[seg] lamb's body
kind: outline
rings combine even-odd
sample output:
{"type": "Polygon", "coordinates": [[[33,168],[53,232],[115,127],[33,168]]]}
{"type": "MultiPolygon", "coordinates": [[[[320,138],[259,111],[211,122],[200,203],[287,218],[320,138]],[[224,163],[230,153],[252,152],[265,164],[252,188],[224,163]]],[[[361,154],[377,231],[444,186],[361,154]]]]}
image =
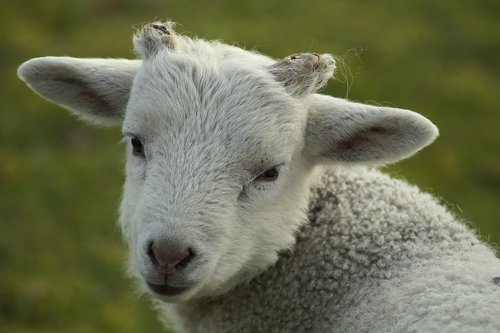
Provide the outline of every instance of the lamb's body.
{"type": "Polygon", "coordinates": [[[389,332],[500,331],[500,263],[492,251],[430,196],[402,182],[358,166],[381,166],[410,156],[431,143],[439,135],[436,127],[426,118],[409,110],[367,105],[314,93],[332,76],[336,65],[332,55],[311,53],[294,54],[279,61],[217,42],[207,42],[175,34],[170,23],[156,22],[145,26],[134,36],[134,48],[142,60],[43,57],[30,60],[20,67],[17,74],[40,95],[94,122],[120,125],[128,145],[126,180],[119,221],[131,253],[130,269],[143,291],[151,293],[177,323],[179,330],[187,332],[389,332]],[[317,168],[342,164],[346,170],[334,168],[312,192],[308,223],[306,217],[311,178],[317,168]]]}
{"type": "Polygon", "coordinates": [[[327,172],[318,186],[313,189],[308,222],[301,231],[293,251],[282,254],[277,264],[247,284],[239,287],[223,297],[213,300],[169,306],[170,315],[180,321],[187,332],[443,332],[500,332],[500,286],[493,283],[493,278],[500,276],[500,262],[491,250],[477,239],[474,233],[454,217],[431,196],[400,180],[393,179],[377,171],[358,169],[351,171],[340,169],[327,172]]]}

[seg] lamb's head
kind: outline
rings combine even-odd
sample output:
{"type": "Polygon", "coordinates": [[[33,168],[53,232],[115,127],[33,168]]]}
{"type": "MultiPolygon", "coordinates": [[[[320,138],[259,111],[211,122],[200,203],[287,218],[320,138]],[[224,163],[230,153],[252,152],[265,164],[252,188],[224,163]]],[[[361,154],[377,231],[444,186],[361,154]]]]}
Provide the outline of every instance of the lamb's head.
{"type": "Polygon", "coordinates": [[[144,288],[167,302],[220,294],[263,271],[277,260],[278,253],[293,246],[296,232],[305,219],[309,180],[313,167],[324,163],[381,165],[409,156],[430,143],[438,135],[435,126],[423,117],[410,111],[359,104],[313,93],[324,85],[334,71],[334,61],[330,55],[296,54],[280,61],[217,42],[190,39],[174,33],[172,24],[153,23],[140,30],[134,38],[134,48],[142,60],[79,59],[64,57],[48,57],[33,59],[20,66],[19,75],[33,89],[44,97],[94,122],[121,125],[127,146],[127,169],[120,223],[131,252],[131,272],[136,275],[144,288]]]}
{"type": "Polygon", "coordinates": [[[333,72],[332,57],[309,54],[296,55],[276,63],[251,54],[242,54],[225,45],[177,36],[171,27],[157,24],[145,26],[135,37],[135,49],[144,61],[135,78],[122,128],[130,143],[126,188],[122,208],[122,224],[134,255],[134,266],[152,290],[162,295],[187,297],[192,294],[207,295],[223,291],[245,278],[251,277],[276,260],[277,251],[288,248],[293,244],[295,231],[304,218],[303,213],[306,199],[303,176],[306,166],[301,162],[306,116],[303,97],[321,86],[333,72]]]}

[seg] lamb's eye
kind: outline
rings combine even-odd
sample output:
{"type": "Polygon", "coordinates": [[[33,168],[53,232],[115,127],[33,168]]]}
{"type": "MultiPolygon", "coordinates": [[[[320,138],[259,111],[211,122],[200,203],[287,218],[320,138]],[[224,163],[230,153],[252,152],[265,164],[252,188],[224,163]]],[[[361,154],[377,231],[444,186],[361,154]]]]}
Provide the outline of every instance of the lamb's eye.
{"type": "Polygon", "coordinates": [[[269,182],[274,181],[278,178],[279,174],[279,171],[277,166],[274,167],[269,169],[265,171],[259,175],[255,178],[256,181],[269,182]]]}
{"type": "Polygon", "coordinates": [[[141,157],[144,157],[144,150],[142,142],[136,137],[132,137],[131,139],[132,149],[133,155],[141,157]]]}

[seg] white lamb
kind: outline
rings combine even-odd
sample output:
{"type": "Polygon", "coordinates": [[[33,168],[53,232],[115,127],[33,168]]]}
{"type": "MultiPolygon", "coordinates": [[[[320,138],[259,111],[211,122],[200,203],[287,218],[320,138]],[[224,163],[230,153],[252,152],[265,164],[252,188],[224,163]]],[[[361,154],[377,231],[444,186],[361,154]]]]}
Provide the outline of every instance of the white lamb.
{"type": "Polygon", "coordinates": [[[144,291],[150,292],[180,332],[500,332],[500,262],[493,252],[430,195],[370,168],[394,162],[412,155],[432,142],[439,132],[429,120],[411,111],[359,104],[314,93],[332,76],[335,64],[330,55],[297,54],[279,61],[218,42],[208,42],[175,34],[170,23],[151,23],[134,36],[134,47],[141,60],[46,57],[29,60],[19,68],[18,74],[36,93],[92,122],[121,125],[127,141],[127,169],[120,223],[130,250],[130,269],[144,291]]]}

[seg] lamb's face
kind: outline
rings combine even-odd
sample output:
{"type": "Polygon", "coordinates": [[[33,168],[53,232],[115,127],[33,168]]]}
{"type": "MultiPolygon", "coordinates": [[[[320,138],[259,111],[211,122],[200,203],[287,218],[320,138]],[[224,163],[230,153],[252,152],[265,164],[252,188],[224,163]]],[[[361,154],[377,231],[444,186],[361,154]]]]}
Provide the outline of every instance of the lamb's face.
{"type": "MultiPolygon", "coordinates": [[[[304,210],[307,203],[306,178],[308,166],[302,156],[306,118],[304,92],[311,87],[306,87],[293,97],[282,82],[275,80],[281,67],[288,68],[290,61],[305,61],[323,68],[334,65],[327,58],[311,55],[295,56],[269,68],[270,60],[225,45],[176,37],[176,48],[163,47],[143,56],[145,60],[135,79],[123,124],[123,131],[127,141],[128,158],[125,191],[121,209],[121,224],[132,253],[131,269],[154,294],[168,301],[184,300],[192,297],[218,294],[263,270],[276,260],[278,251],[289,248],[294,243],[294,233],[304,219],[304,210]]],[[[151,41],[145,42],[144,34],[136,39],[136,48],[140,54],[144,45],[151,46],[151,41]]]]}

